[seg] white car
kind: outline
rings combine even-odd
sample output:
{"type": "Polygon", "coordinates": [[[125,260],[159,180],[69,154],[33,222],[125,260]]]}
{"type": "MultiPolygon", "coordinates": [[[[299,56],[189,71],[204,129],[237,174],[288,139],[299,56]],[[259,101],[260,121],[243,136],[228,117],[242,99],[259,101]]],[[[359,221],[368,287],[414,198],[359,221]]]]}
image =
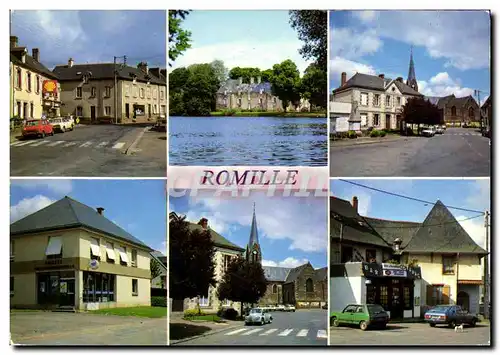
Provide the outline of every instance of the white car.
{"type": "Polygon", "coordinates": [[[245,325],[252,324],[258,324],[263,325],[267,323],[272,323],[273,318],[271,314],[268,310],[260,308],[252,308],[249,312],[249,313],[245,318],[245,325]]]}
{"type": "Polygon", "coordinates": [[[276,309],[278,311],[285,311],[286,309],[287,308],[283,305],[281,304],[277,306],[276,309]]]}
{"type": "Polygon", "coordinates": [[[426,127],[428,128],[424,128],[421,132],[421,135],[424,136],[428,137],[432,137],[436,134],[436,130],[432,127],[426,127]]]}
{"type": "Polygon", "coordinates": [[[53,118],[49,120],[49,121],[52,126],[54,131],[59,131],[63,133],[70,130],[73,130],[73,126],[72,121],[71,123],[69,119],[65,119],[58,117],[60,118],[53,118]]]}
{"type": "Polygon", "coordinates": [[[294,305],[285,305],[285,311],[288,312],[295,312],[295,310],[296,310],[294,305]]]}

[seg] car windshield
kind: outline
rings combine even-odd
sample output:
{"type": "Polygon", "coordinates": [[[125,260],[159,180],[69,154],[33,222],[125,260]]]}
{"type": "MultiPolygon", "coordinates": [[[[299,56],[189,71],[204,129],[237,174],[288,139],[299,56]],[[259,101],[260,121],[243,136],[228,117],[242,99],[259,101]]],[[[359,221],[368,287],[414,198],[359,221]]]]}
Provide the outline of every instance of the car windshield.
{"type": "Polygon", "coordinates": [[[39,125],[39,121],[28,121],[26,124],[26,126],[37,126],[39,125]]]}
{"type": "Polygon", "coordinates": [[[250,314],[257,314],[262,313],[262,310],[260,309],[251,309],[250,312],[250,314]]]}
{"type": "Polygon", "coordinates": [[[380,313],[385,312],[384,308],[382,306],[378,305],[367,305],[368,311],[371,314],[376,314],[380,313]]]}
{"type": "Polygon", "coordinates": [[[444,312],[448,311],[449,307],[445,306],[438,306],[433,308],[432,309],[428,311],[431,312],[444,312]]]}

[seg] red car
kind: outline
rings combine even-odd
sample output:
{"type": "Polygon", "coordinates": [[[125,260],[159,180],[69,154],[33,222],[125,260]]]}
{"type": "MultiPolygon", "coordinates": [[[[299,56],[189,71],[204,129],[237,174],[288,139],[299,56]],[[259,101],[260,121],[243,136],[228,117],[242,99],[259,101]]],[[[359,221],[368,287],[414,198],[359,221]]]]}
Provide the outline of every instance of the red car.
{"type": "Polygon", "coordinates": [[[47,120],[41,119],[37,119],[39,120],[33,119],[35,120],[28,120],[25,125],[22,132],[23,137],[25,138],[33,136],[44,138],[47,135],[54,135],[53,128],[51,124],[47,120]]]}

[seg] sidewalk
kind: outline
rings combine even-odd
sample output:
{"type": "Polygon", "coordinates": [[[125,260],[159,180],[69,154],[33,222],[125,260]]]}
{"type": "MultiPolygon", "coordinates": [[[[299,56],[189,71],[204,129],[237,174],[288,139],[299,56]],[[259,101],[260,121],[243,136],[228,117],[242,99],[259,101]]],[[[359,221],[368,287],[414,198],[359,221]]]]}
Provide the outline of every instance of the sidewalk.
{"type": "Polygon", "coordinates": [[[381,143],[400,142],[409,141],[410,139],[419,138],[417,137],[400,136],[394,135],[388,135],[390,136],[371,138],[373,137],[360,137],[353,139],[348,139],[336,140],[330,139],[330,148],[340,147],[355,146],[360,145],[381,143]]]}

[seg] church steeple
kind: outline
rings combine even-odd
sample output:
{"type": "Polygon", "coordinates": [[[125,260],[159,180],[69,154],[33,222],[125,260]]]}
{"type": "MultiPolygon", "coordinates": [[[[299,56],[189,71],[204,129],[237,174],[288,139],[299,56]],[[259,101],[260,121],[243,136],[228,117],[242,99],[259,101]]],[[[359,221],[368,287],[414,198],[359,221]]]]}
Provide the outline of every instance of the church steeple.
{"type": "Polygon", "coordinates": [[[259,242],[257,224],[255,210],[255,204],[254,202],[253,211],[253,215],[250,233],[249,242],[247,246],[246,253],[246,258],[248,261],[261,263],[262,259],[261,251],[259,242]]]}
{"type": "Polygon", "coordinates": [[[418,92],[418,84],[416,78],[414,63],[413,56],[413,46],[411,47],[410,58],[409,68],[408,77],[406,83],[409,86],[413,89],[418,92]]]}

